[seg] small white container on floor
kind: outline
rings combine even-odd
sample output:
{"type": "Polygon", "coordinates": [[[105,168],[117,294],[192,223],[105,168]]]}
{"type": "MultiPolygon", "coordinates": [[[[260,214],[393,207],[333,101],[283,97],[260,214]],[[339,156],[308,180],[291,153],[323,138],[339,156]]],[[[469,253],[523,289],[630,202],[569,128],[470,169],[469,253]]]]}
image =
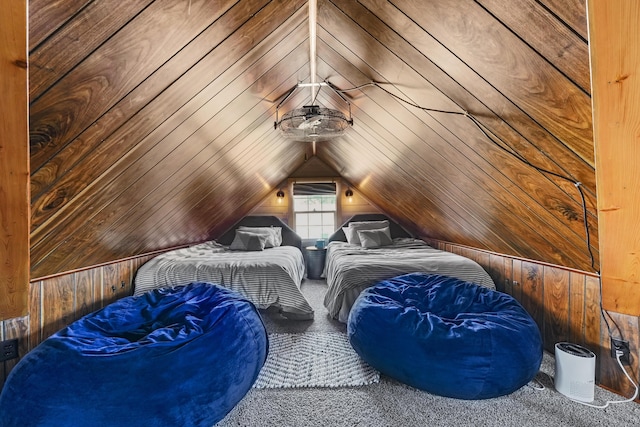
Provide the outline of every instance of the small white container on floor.
{"type": "Polygon", "coordinates": [[[565,342],[555,344],[555,378],[554,383],[557,391],[572,399],[584,402],[590,402],[594,401],[596,356],[593,352],[579,345],[565,342]]]}

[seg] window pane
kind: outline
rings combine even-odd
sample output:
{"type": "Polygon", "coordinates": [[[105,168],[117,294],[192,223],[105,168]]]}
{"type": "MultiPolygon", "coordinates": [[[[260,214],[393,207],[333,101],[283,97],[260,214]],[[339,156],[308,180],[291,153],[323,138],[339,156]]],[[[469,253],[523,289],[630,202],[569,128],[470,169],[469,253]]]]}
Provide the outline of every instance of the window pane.
{"type": "Polygon", "coordinates": [[[321,237],[326,239],[327,238],[335,231],[335,228],[332,226],[324,225],[322,228],[322,235],[321,237]]]}
{"type": "Polygon", "coordinates": [[[322,227],[320,226],[310,226],[308,231],[309,235],[308,238],[318,238],[322,237],[322,227]]]}
{"type": "Polygon", "coordinates": [[[337,207],[335,194],[331,195],[294,195],[294,215],[296,227],[296,231],[301,237],[306,239],[327,238],[335,231],[335,215],[337,207]]]}
{"type": "Polygon", "coordinates": [[[335,211],[336,209],[336,197],[334,196],[323,196],[322,199],[322,210],[325,211],[335,211]]]}
{"type": "Polygon", "coordinates": [[[308,216],[309,220],[308,224],[314,226],[320,226],[322,225],[323,213],[317,212],[319,213],[309,213],[308,216]]]}
{"type": "Polygon", "coordinates": [[[296,226],[304,226],[308,225],[308,214],[304,213],[296,213],[295,216],[295,222],[296,226]]]}
{"type": "Polygon", "coordinates": [[[295,196],[294,199],[294,211],[308,211],[308,196],[295,196]]]}
{"type": "Polygon", "coordinates": [[[296,229],[297,234],[299,234],[301,238],[306,239],[310,238],[309,233],[309,227],[305,226],[297,226],[296,229]]]}
{"type": "Polygon", "coordinates": [[[323,197],[321,196],[309,196],[309,211],[322,211],[323,207],[322,205],[322,201],[323,197]]]}

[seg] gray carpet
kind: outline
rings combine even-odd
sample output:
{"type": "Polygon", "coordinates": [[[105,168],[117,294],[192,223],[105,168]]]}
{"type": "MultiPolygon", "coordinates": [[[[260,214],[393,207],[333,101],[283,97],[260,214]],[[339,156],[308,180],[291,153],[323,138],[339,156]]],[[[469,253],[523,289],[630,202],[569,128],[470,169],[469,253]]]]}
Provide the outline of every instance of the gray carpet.
{"type": "MultiPolygon", "coordinates": [[[[621,427],[640,426],[640,405],[634,402],[613,405],[603,410],[587,407],[569,400],[553,388],[554,361],[551,355],[545,354],[541,371],[538,377],[545,390],[538,390],[531,386],[526,386],[508,396],[480,401],[467,401],[435,396],[402,384],[382,375],[380,383],[359,387],[287,389],[252,389],[238,405],[216,426],[220,427],[239,426],[276,426],[281,427],[306,426],[365,426],[370,427],[417,426],[530,426],[535,427],[554,426],[610,426],[621,427]]],[[[322,281],[307,281],[302,284],[302,290],[315,310],[315,319],[311,321],[294,321],[283,319],[273,313],[262,313],[269,333],[299,333],[307,331],[346,331],[345,325],[329,319],[321,302],[327,285],[322,281]]],[[[623,398],[597,387],[595,404],[600,404],[608,400],[619,400],[623,398]]]]}

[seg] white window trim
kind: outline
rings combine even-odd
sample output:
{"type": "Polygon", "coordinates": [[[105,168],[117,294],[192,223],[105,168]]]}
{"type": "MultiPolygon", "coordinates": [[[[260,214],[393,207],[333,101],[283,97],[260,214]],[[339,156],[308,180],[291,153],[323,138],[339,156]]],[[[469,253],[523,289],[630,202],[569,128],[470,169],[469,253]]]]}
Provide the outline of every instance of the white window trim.
{"type": "Polygon", "coordinates": [[[342,192],[344,185],[341,179],[336,177],[317,177],[313,178],[289,178],[287,188],[289,201],[290,199],[288,216],[290,219],[290,227],[295,230],[296,229],[295,212],[293,198],[293,188],[295,183],[336,183],[336,210],[334,214],[334,223],[336,227],[340,226],[339,220],[342,216],[341,214],[342,208],[341,203],[342,201],[340,196],[342,192]]]}

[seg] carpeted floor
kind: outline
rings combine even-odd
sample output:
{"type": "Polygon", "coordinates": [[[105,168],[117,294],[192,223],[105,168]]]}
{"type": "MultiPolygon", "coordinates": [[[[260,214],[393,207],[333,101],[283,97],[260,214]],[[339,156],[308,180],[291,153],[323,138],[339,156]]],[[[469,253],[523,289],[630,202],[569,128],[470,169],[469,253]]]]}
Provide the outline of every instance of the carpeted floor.
{"type": "MultiPolygon", "coordinates": [[[[221,427],[240,426],[319,427],[364,426],[368,427],[415,426],[467,426],[471,427],[494,426],[542,427],[547,426],[606,426],[625,427],[640,426],[640,404],[628,403],[613,405],[604,410],[587,407],[569,400],[553,388],[554,361],[552,355],[546,354],[538,378],[545,388],[541,390],[526,386],[508,396],[480,401],[467,401],[435,396],[399,383],[383,375],[379,383],[358,387],[327,388],[267,389],[252,389],[231,413],[216,426],[221,427]]],[[[347,326],[328,318],[322,302],[326,286],[325,282],[305,280],[301,288],[315,310],[315,319],[311,321],[294,321],[283,319],[273,313],[262,313],[269,333],[301,333],[307,331],[336,331],[345,332],[347,326]]],[[[623,398],[596,387],[596,405],[609,400],[619,400],[623,398]]]]}

